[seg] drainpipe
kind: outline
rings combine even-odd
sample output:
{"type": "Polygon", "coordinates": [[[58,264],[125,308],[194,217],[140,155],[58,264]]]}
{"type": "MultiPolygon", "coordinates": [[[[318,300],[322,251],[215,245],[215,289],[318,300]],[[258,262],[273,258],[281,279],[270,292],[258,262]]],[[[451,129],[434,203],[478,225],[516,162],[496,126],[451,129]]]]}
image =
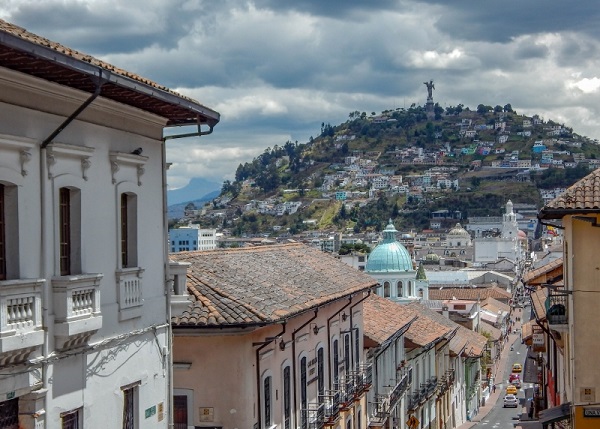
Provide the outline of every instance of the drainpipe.
{"type": "MultiPolygon", "coordinates": [[[[296,375],[297,375],[296,368],[296,334],[301,330],[308,325],[317,318],[319,307],[315,309],[314,315],[303,324],[292,332],[292,369],[294,384],[294,392],[297,392],[297,388],[296,384],[297,380],[296,375]]],[[[297,394],[294,394],[294,415],[297,408],[298,403],[297,394]]],[[[295,414],[295,420],[297,420],[297,416],[295,414]]],[[[293,423],[297,423],[296,421],[293,423]]]]}
{"type": "Polygon", "coordinates": [[[260,345],[255,351],[256,371],[257,398],[257,402],[258,429],[262,429],[261,407],[260,382],[260,357],[259,355],[261,350],[273,342],[278,338],[282,336],[286,331],[286,320],[282,324],[282,331],[273,337],[267,337],[264,342],[254,343],[253,342],[253,346],[260,345]]]}
{"type": "Polygon", "coordinates": [[[333,318],[337,316],[348,307],[351,305],[353,296],[351,294],[348,299],[348,303],[341,308],[335,313],[327,319],[327,332],[328,346],[328,350],[330,350],[328,362],[328,370],[330,381],[329,385],[332,390],[333,386],[332,374],[331,361],[331,343],[330,326],[330,322],[333,318]]]}

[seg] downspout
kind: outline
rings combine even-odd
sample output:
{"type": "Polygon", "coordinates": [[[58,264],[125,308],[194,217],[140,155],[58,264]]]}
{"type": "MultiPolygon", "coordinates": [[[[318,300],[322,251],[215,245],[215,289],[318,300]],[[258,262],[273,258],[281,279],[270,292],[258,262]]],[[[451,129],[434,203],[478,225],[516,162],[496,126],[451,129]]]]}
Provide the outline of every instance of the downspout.
{"type": "Polygon", "coordinates": [[[332,362],[331,355],[331,344],[330,325],[330,321],[340,313],[344,310],[351,305],[353,296],[351,294],[348,299],[348,303],[341,308],[335,313],[327,319],[327,329],[328,347],[330,359],[329,357],[328,362],[328,372],[330,381],[329,386],[332,391],[334,386],[333,384],[332,375],[331,360],[332,362]]]}
{"type": "Polygon", "coordinates": [[[102,69],[99,69],[98,83],[96,83],[96,88],[93,94],[78,108],[49,136],[42,142],[41,147],[43,149],[45,149],[49,143],[69,125],[72,121],[76,119],[79,114],[84,110],[100,95],[102,87],[104,81],[102,78],[102,69]]]}
{"type": "MultiPolygon", "coordinates": [[[[298,410],[298,402],[297,388],[296,384],[297,380],[296,375],[297,375],[296,366],[296,334],[301,330],[308,325],[317,318],[319,308],[318,306],[315,310],[314,316],[309,319],[303,324],[292,332],[292,369],[294,384],[294,412],[295,420],[297,420],[296,410],[298,410]]],[[[297,425],[297,421],[293,421],[297,425]]]]}
{"type": "Polygon", "coordinates": [[[261,350],[283,335],[286,331],[286,320],[282,324],[282,331],[273,337],[268,337],[265,341],[257,344],[262,344],[255,351],[256,370],[257,404],[257,411],[258,429],[262,429],[261,407],[260,382],[261,384],[260,375],[260,364],[259,355],[261,350]]]}

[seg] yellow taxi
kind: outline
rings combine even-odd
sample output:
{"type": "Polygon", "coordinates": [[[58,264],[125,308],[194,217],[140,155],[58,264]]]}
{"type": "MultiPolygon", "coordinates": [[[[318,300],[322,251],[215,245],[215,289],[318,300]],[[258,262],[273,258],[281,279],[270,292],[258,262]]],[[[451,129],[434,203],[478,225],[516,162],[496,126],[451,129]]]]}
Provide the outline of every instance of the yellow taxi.
{"type": "Polygon", "coordinates": [[[515,373],[520,373],[522,372],[522,368],[521,364],[517,363],[514,363],[512,367],[512,372],[515,373]]]}
{"type": "Polygon", "coordinates": [[[506,394],[508,395],[513,394],[511,395],[516,395],[517,393],[517,388],[513,385],[508,385],[506,389],[506,394]]]}

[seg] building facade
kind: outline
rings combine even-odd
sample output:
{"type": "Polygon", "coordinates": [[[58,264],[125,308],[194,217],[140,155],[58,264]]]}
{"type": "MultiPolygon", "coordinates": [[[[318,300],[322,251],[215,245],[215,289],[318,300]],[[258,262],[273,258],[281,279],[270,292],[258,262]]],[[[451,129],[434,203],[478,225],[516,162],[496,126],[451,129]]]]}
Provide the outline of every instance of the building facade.
{"type": "Polygon", "coordinates": [[[123,427],[167,428],[170,420],[170,328],[166,261],[165,176],[166,168],[163,129],[168,125],[182,125],[192,121],[213,127],[219,120],[218,113],[140,77],[40,37],[0,20],[0,419],[8,428],[123,427]]]}

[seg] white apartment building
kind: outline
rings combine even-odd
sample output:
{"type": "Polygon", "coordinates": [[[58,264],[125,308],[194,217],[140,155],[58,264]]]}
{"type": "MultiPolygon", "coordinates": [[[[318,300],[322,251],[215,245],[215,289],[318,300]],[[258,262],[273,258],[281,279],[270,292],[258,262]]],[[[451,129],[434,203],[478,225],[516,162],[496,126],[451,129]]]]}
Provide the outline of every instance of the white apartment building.
{"type": "Polygon", "coordinates": [[[216,229],[201,229],[196,225],[191,225],[191,226],[172,229],[169,230],[169,242],[170,252],[192,251],[199,250],[211,250],[217,247],[216,229]]]}
{"type": "Polygon", "coordinates": [[[146,79],[30,33],[0,19],[0,420],[9,428],[168,428],[171,418],[170,350],[171,346],[167,260],[165,128],[192,123],[208,132],[218,123],[220,114],[146,79]]]}

